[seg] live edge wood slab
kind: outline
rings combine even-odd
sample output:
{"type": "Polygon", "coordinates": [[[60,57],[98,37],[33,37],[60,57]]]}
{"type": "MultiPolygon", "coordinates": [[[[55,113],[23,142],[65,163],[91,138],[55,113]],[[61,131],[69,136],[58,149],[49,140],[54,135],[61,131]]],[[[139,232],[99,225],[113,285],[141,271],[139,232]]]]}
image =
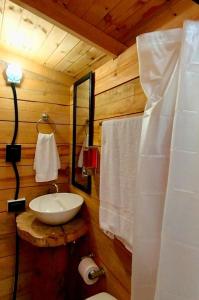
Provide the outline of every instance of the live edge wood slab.
{"type": "Polygon", "coordinates": [[[20,238],[28,242],[37,247],[53,247],[62,246],[74,241],[85,235],[88,231],[88,226],[84,220],[80,217],[76,218],[65,224],[57,226],[53,226],[47,225],[39,221],[31,211],[27,211],[18,215],[16,220],[17,224],[17,230],[20,238]]]}

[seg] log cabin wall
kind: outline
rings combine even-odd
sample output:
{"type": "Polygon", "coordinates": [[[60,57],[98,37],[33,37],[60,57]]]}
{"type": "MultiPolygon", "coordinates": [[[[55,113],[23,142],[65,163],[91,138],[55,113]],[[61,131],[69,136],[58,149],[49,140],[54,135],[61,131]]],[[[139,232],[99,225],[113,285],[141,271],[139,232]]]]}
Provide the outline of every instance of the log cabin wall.
{"type": "MultiPolygon", "coordinates": [[[[68,187],[68,165],[69,122],[69,86],[71,82],[67,83],[65,75],[40,66],[26,59],[9,53],[0,48],[0,149],[0,299],[12,299],[12,293],[13,279],[15,260],[15,216],[6,212],[7,210],[6,204],[8,199],[13,199],[15,191],[15,177],[10,163],[5,163],[5,148],[6,144],[11,142],[14,126],[14,114],[13,99],[11,87],[6,85],[3,73],[8,62],[17,61],[21,62],[24,76],[21,86],[17,88],[19,111],[19,130],[17,140],[22,146],[22,159],[18,166],[21,181],[21,185],[19,197],[25,197],[28,201],[39,195],[47,193],[51,183],[41,184],[35,183],[33,167],[33,161],[37,137],[36,122],[40,119],[43,112],[48,113],[52,121],[56,123],[56,133],[55,135],[61,160],[61,169],[59,173],[58,183],[61,191],[67,191],[68,187]]],[[[29,294],[29,284],[31,276],[31,260],[32,256],[28,248],[24,245],[20,243],[20,267],[18,299],[30,299],[29,294]]],[[[50,128],[45,128],[40,125],[39,129],[44,130],[50,130],[50,128]]]]}
{"type": "MultiPolygon", "coordinates": [[[[95,106],[94,129],[94,145],[101,148],[101,129],[100,122],[111,118],[126,117],[133,116],[143,112],[146,99],[141,88],[138,76],[138,69],[136,47],[132,46],[115,60],[112,60],[95,71],[95,106]]],[[[110,239],[99,229],[99,174],[92,177],[92,192],[90,196],[82,192],[71,185],[69,190],[83,195],[86,201],[87,213],[90,223],[91,251],[95,252],[96,258],[100,265],[104,267],[106,271],[106,277],[103,283],[95,289],[102,292],[104,288],[120,300],[130,300],[131,264],[131,255],[119,241],[110,239]]],[[[88,296],[92,293],[91,289],[84,287],[87,290],[84,296],[88,296]]],[[[71,108],[72,111],[72,103],[71,108]]]]}

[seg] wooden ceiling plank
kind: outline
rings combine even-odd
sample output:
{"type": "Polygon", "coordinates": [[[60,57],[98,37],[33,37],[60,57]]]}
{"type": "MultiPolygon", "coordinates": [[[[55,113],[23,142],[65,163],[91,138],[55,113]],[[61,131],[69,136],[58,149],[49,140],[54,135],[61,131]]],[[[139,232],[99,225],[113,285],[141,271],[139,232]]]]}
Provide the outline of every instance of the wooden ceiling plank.
{"type": "Polygon", "coordinates": [[[83,70],[88,67],[91,69],[95,62],[97,62],[106,55],[103,54],[97,49],[93,47],[92,47],[80,58],[75,62],[68,68],[65,71],[65,73],[69,75],[74,77],[83,70]]]}
{"type": "Polygon", "coordinates": [[[75,35],[80,37],[84,40],[91,43],[96,46],[101,48],[108,53],[114,56],[118,55],[126,49],[126,46],[118,41],[109,36],[94,26],[86,22],[70,12],[66,8],[64,9],[62,5],[51,0],[46,1],[44,0],[15,0],[13,1],[23,7],[28,8],[37,12],[38,13],[42,14],[44,18],[50,18],[51,21],[58,24],[69,31],[75,35]]]}
{"type": "Polygon", "coordinates": [[[66,54],[64,58],[55,66],[55,70],[63,72],[69,67],[83,55],[92,47],[90,45],[83,43],[85,42],[80,41],[77,45],[74,46],[68,54],[66,54]]]}
{"type": "Polygon", "coordinates": [[[37,16],[26,10],[24,10],[18,30],[17,35],[20,37],[24,38],[24,40],[21,45],[19,45],[20,49],[24,52],[31,58],[36,54],[46,38],[51,31],[53,27],[53,25],[45,20],[37,16]]]}
{"type": "Polygon", "coordinates": [[[5,1],[7,0],[0,0],[0,38],[1,36],[2,28],[2,24],[4,16],[5,1]]]}
{"type": "Polygon", "coordinates": [[[17,45],[17,32],[23,12],[23,9],[19,7],[10,1],[6,1],[5,3],[4,14],[2,25],[1,34],[1,41],[13,47],[15,45],[17,45]]]}
{"type": "Polygon", "coordinates": [[[89,50],[92,46],[82,41],[80,41],[66,56],[69,61],[74,62],[76,61],[89,50]]]}
{"type": "Polygon", "coordinates": [[[63,72],[69,76],[75,77],[78,72],[79,70],[79,72],[87,65],[91,62],[91,59],[85,55],[84,55],[81,57],[68,68],[63,72]]]}
{"type": "Polygon", "coordinates": [[[70,34],[67,34],[63,41],[61,43],[48,59],[45,61],[45,65],[52,68],[56,66],[65,56],[66,54],[70,52],[70,50],[74,48],[74,46],[78,44],[79,43],[79,39],[75,37],[70,34]]]}
{"type": "Polygon", "coordinates": [[[77,78],[81,78],[82,77],[91,71],[95,71],[98,68],[106,63],[111,59],[105,55],[106,56],[102,56],[97,59],[99,60],[94,61],[92,65],[88,65],[83,69],[79,72],[77,73],[75,77],[77,78]]]}
{"type": "Polygon", "coordinates": [[[46,60],[46,58],[50,57],[52,54],[59,46],[65,37],[66,37],[67,33],[61,29],[56,26],[53,26],[53,28],[51,32],[48,36],[39,50],[35,56],[35,59],[39,62],[43,64],[46,60]]]}
{"type": "Polygon", "coordinates": [[[64,70],[65,70],[72,65],[72,62],[67,59],[67,54],[66,57],[57,64],[54,69],[57,71],[64,72],[64,70]]]}
{"type": "Polygon", "coordinates": [[[113,27],[114,28],[118,26],[117,25],[120,19],[124,18],[128,15],[132,13],[136,6],[140,5],[138,1],[136,0],[128,1],[130,0],[122,0],[124,1],[119,1],[119,2],[103,19],[98,25],[98,28],[105,32],[111,31],[113,27]]]}
{"type": "Polygon", "coordinates": [[[68,10],[78,16],[81,17],[93,6],[94,0],[89,0],[85,1],[79,0],[69,0],[66,5],[68,10]]]}
{"type": "Polygon", "coordinates": [[[124,42],[127,33],[131,35],[134,30],[137,26],[137,25],[140,21],[145,22],[146,18],[153,18],[153,15],[157,13],[161,10],[166,6],[168,2],[165,0],[149,0],[151,1],[144,2],[140,2],[139,5],[135,6],[131,11],[129,9],[129,14],[126,14],[126,16],[118,19],[116,22],[116,24],[115,28],[109,28],[109,30],[107,30],[107,34],[108,33],[113,37],[124,42]]]}
{"type": "Polygon", "coordinates": [[[185,19],[198,20],[199,16],[199,5],[190,0],[173,0],[165,4],[164,8],[158,12],[156,14],[153,18],[150,18],[144,22],[141,19],[140,21],[133,30],[129,30],[133,33],[130,35],[126,34],[125,42],[128,46],[132,45],[135,41],[136,36],[144,32],[153,31],[161,29],[169,29],[178,27],[182,27],[182,25],[185,19]]]}
{"type": "Polygon", "coordinates": [[[93,3],[93,4],[83,16],[83,19],[89,23],[93,25],[97,25],[110,11],[122,0],[110,0],[108,1],[104,0],[100,1],[98,0],[94,0],[93,3]]]}

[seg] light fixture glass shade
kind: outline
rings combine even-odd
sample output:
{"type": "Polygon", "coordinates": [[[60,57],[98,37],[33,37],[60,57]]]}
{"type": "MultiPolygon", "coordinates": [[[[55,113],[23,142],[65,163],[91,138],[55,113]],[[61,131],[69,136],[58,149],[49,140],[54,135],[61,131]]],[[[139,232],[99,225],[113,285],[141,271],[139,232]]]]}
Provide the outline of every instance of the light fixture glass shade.
{"type": "Polygon", "coordinates": [[[21,67],[17,64],[9,64],[6,70],[7,79],[9,83],[14,83],[19,84],[22,78],[22,71],[21,67]]]}

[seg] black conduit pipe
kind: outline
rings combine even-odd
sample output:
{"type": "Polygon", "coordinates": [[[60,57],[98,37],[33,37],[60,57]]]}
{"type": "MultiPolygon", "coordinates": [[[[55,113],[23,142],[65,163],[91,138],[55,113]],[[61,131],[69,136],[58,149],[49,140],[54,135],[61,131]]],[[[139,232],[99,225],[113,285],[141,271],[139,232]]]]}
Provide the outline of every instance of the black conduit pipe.
{"type": "Polygon", "coordinates": [[[16,142],[16,138],[18,133],[18,121],[19,123],[18,116],[18,104],[17,97],[16,88],[14,83],[11,83],[12,93],[13,91],[14,104],[15,120],[15,124],[13,138],[11,143],[13,146],[16,142]]]}
{"type": "MultiPolygon", "coordinates": [[[[16,300],[17,294],[18,279],[19,271],[19,237],[17,231],[17,225],[16,228],[16,244],[15,248],[16,252],[15,257],[16,257],[15,262],[15,272],[13,290],[13,300],[16,300]]],[[[13,146],[16,142],[16,140],[18,132],[18,121],[19,123],[18,116],[18,104],[17,97],[16,88],[14,83],[11,83],[11,86],[13,94],[14,102],[15,120],[15,124],[12,142],[11,143],[13,146]]],[[[16,162],[12,162],[12,166],[15,174],[16,184],[15,194],[14,199],[17,200],[18,198],[20,186],[20,179],[18,171],[16,162]]],[[[15,220],[17,216],[17,214],[16,213],[15,216],[15,220]]]]}

